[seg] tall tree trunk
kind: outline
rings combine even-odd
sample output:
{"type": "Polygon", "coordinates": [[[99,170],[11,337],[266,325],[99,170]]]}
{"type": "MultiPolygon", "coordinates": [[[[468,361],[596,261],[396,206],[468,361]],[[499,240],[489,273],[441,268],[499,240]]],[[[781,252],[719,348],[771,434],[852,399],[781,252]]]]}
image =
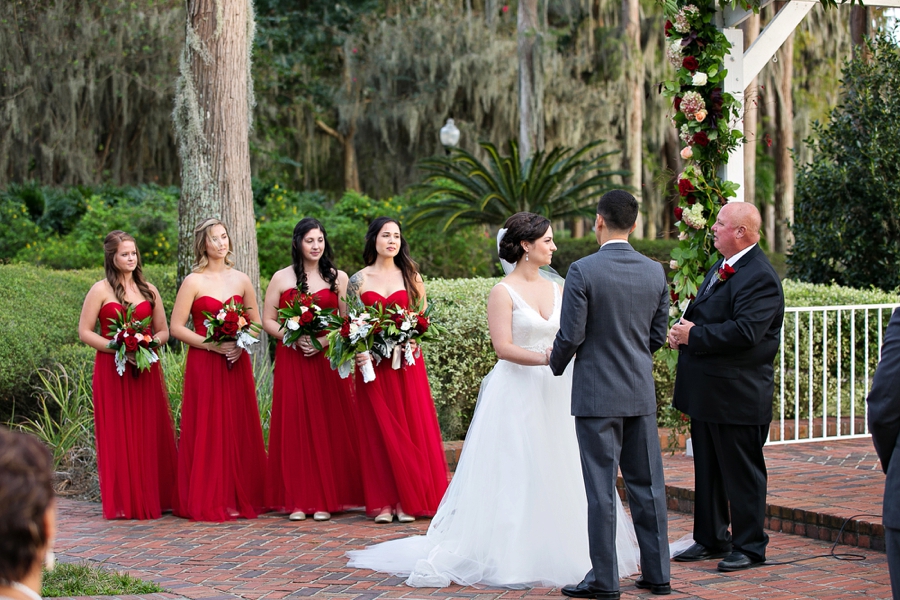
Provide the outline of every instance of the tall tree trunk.
{"type": "MultiPolygon", "coordinates": [[[[758,107],[759,101],[758,78],[753,78],[747,85],[744,95],[744,133],[746,140],[743,147],[744,155],[744,201],[755,203],[756,159],[759,109],[758,107]]],[[[760,29],[760,16],[755,14],[741,24],[741,29],[743,30],[744,48],[749,48],[759,35],[760,29]]],[[[764,207],[760,206],[760,212],[763,213],[764,207]]]]}
{"type": "Polygon", "coordinates": [[[854,58],[861,57],[865,60],[868,60],[868,51],[865,42],[866,37],[870,34],[870,28],[871,16],[869,8],[855,3],[851,8],[851,17],[850,21],[851,37],[853,53],[854,58]]]}
{"type": "Polygon", "coordinates": [[[624,155],[625,167],[631,174],[625,177],[625,184],[631,188],[641,207],[638,219],[638,224],[633,235],[637,238],[643,238],[645,234],[642,213],[647,212],[648,236],[655,237],[655,229],[654,220],[642,202],[642,178],[643,170],[642,161],[643,139],[642,133],[643,115],[643,89],[644,75],[641,43],[640,42],[640,0],[622,0],[621,9],[621,24],[625,49],[624,55],[626,88],[625,108],[626,112],[624,155]]]}
{"type": "Polygon", "coordinates": [[[777,134],[775,142],[775,167],[776,171],[775,194],[775,231],[773,249],[778,252],[786,252],[791,243],[789,224],[793,222],[794,198],[794,166],[791,154],[794,143],[792,87],[793,71],[793,33],[785,42],[779,52],[779,61],[781,69],[776,92],[776,118],[777,134]]]}
{"type": "Polygon", "coordinates": [[[343,60],[342,85],[338,102],[339,124],[337,129],[331,127],[320,120],[316,120],[316,125],[324,132],[337,140],[342,145],[343,165],[344,190],[361,191],[357,157],[355,146],[355,136],[357,129],[357,120],[362,107],[361,93],[361,87],[354,74],[353,63],[355,51],[352,40],[347,38],[340,53],[343,60]]]}
{"type": "Polygon", "coordinates": [[[250,59],[255,27],[252,1],[187,0],[186,47],[182,55],[173,116],[182,164],[182,189],[179,205],[178,283],[189,273],[193,258],[193,229],[203,218],[218,217],[228,226],[237,269],[245,272],[259,290],[259,267],[249,159],[249,133],[254,102],[250,69],[250,59]]]}
{"type": "Polygon", "coordinates": [[[546,0],[519,0],[517,17],[518,95],[519,117],[519,142],[520,160],[522,164],[536,151],[543,151],[545,138],[544,127],[543,95],[544,90],[542,54],[546,27],[546,0]]]}

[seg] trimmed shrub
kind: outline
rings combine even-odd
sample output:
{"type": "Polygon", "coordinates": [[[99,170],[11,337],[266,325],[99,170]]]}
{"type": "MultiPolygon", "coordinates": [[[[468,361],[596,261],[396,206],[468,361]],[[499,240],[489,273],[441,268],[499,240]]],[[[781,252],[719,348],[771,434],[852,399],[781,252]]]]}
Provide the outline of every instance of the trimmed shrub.
{"type": "MultiPolygon", "coordinates": [[[[76,326],[84,296],[91,285],[102,277],[101,270],[57,271],[25,265],[0,265],[0,299],[8,314],[0,323],[0,337],[5,341],[0,347],[0,412],[5,421],[14,410],[17,417],[34,415],[39,407],[35,387],[37,370],[62,363],[70,373],[86,369],[89,377],[94,351],[78,341],[76,326]]],[[[426,346],[425,353],[432,390],[443,434],[446,439],[460,439],[466,434],[482,380],[497,361],[488,334],[486,311],[487,297],[497,278],[439,279],[426,278],[427,297],[435,306],[435,315],[451,333],[444,339],[426,346]]],[[[898,301],[894,295],[874,290],[859,290],[784,281],[787,306],[810,306],[889,303],[898,301]]],[[[672,377],[661,354],[654,363],[660,421],[669,425],[681,417],[671,407],[672,377]]],[[[152,266],[145,267],[146,277],[160,289],[167,311],[171,311],[175,295],[175,268],[152,266]]],[[[183,357],[168,354],[163,365],[174,372],[166,374],[174,411],[177,415],[183,357]]],[[[870,319],[870,376],[877,360],[877,319],[870,319]]],[[[821,397],[822,361],[819,357],[814,363],[813,392],[815,397],[821,397]]],[[[786,328],[785,360],[788,370],[793,364],[793,331],[786,328]]],[[[833,383],[838,375],[833,367],[838,350],[833,343],[829,348],[829,378],[833,383]]],[[[844,393],[849,400],[849,370],[842,371],[844,393]]],[[[808,333],[801,322],[801,353],[808,344],[808,333]]],[[[864,359],[864,349],[861,344],[856,350],[856,360],[861,369],[864,359]]],[[[265,416],[270,397],[261,392],[261,408],[265,416]]],[[[850,365],[851,349],[842,348],[844,365],[850,365]]],[[[843,331],[849,332],[850,313],[842,318],[843,331]]],[[[857,401],[862,402],[863,382],[857,381],[857,401]]],[[[816,333],[812,348],[821,348],[821,333],[816,333]]],[[[800,398],[807,398],[806,380],[800,390],[800,398]]],[[[857,317],[857,335],[866,325],[857,317]]],[[[258,387],[266,388],[270,384],[260,379],[258,387]]],[[[813,415],[821,414],[820,405],[815,405],[813,415]]]]}
{"type": "MultiPolygon", "coordinates": [[[[78,337],[77,327],[84,298],[91,286],[104,277],[102,269],[74,271],[58,271],[24,264],[0,265],[0,303],[4,308],[4,315],[0,323],[0,396],[0,419],[7,420],[14,413],[18,415],[33,413],[37,409],[35,384],[39,383],[36,374],[40,368],[51,368],[58,362],[71,371],[93,361],[94,350],[81,343],[78,337]]],[[[159,288],[168,315],[171,310],[175,295],[175,271],[173,267],[146,266],[144,270],[148,280],[159,288]]]]}

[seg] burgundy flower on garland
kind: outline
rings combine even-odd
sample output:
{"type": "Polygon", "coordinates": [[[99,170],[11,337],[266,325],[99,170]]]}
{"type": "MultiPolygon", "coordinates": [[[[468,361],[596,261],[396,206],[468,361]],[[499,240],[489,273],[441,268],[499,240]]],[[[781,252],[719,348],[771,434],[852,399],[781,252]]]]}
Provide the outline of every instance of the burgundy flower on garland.
{"type": "Polygon", "coordinates": [[[693,143],[700,146],[705,147],[709,144],[710,141],[708,136],[705,131],[701,131],[694,134],[692,140],[693,143]]]}
{"type": "Polygon", "coordinates": [[[687,179],[680,179],[678,183],[679,192],[682,197],[686,197],[691,193],[695,191],[695,188],[691,182],[687,179]]]}
{"type": "Polygon", "coordinates": [[[699,63],[697,59],[693,56],[686,56],[682,62],[682,66],[690,71],[696,71],[699,67],[699,63]]]}
{"type": "Polygon", "coordinates": [[[678,96],[676,96],[673,102],[673,106],[676,112],[681,110],[680,109],[681,104],[682,100],[682,97],[678,96]]]}
{"type": "Polygon", "coordinates": [[[676,221],[678,221],[682,220],[683,208],[677,205],[674,209],[674,215],[676,219],[676,221]]]}
{"type": "Polygon", "coordinates": [[[670,32],[673,27],[673,23],[669,20],[667,20],[665,24],[665,30],[664,28],[665,36],[670,38],[671,34],[670,32]]]}
{"type": "Polygon", "coordinates": [[[693,206],[697,201],[693,196],[688,196],[685,201],[689,206],[693,206]]]}

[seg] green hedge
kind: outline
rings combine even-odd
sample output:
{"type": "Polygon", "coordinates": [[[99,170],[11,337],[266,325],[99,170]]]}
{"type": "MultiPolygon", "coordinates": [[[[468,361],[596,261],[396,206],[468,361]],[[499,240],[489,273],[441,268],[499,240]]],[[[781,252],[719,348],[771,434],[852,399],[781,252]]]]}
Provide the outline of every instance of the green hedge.
{"type": "MultiPolygon", "coordinates": [[[[0,298],[7,314],[0,322],[0,397],[0,411],[6,419],[15,407],[16,414],[30,413],[35,407],[35,369],[59,362],[67,366],[77,366],[92,362],[94,352],[77,340],[77,323],[83,299],[90,286],[102,277],[101,270],[59,271],[24,265],[0,265],[0,298]]],[[[471,418],[481,381],[496,361],[488,334],[486,311],[487,297],[497,278],[448,279],[426,278],[427,295],[435,305],[436,315],[449,330],[451,335],[426,347],[426,357],[432,389],[443,433],[447,439],[458,439],[464,436],[471,418]]],[[[808,306],[889,303],[898,301],[896,296],[875,290],[862,290],[783,281],[787,306],[808,306]]],[[[670,409],[672,379],[661,357],[655,364],[654,372],[662,420],[678,418],[670,409]]],[[[159,287],[167,310],[171,310],[175,295],[173,267],[145,266],[147,278],[159,287]]],[[[792,364],[793,333],[786,330],[788,341],[785,348],[787,364],[792,364]]],[[[819,360],[813,383],[817,395],[821,384],[821,364],[819,360]]],[[[877,323],[873,318],[870,322],[870,340],[877,339],[877,323]]],[[[878,349],[870,344],[870,375],[878,349]]],[[[843,351],[846,380],[850,353],[848,349],[843,351]]],[[[844,323],[844,332],[850,331],[848,314],[844,323]]],[[[861,349],[857,349],[857,361],[862,364],[861,349]]],[[[844,391],[849,395],[849,383],[845,380],[844,391]]],[[[801,397],[805,398],[806,388],[801,386],[801,397]]],[[[816,337],[814,347],[822,342],[816,337]]],[[[858,332],[864,326],[858,321],[858,332]]],[[[857,390],[865,389],[857,382],[857,390]]]]}
{"type": "MultiPolygon", "coordinates": [[[[30,414],[36,406],[36,370],[60,363],[67,367],[74,367],[93,360],[94,350],[79,341],[77,327],[83,301],[90,287],[104,276],[101,269],[58,271],[24,264],[0,265],[0,301],[4,314],[0,322],[0,414],[5,421],[13,414],[30,414]]],[[[159,287],[167,311],[171,311],[175,295],[175,268],[148,265],[144,267],[147,279],[159,287]]]]}

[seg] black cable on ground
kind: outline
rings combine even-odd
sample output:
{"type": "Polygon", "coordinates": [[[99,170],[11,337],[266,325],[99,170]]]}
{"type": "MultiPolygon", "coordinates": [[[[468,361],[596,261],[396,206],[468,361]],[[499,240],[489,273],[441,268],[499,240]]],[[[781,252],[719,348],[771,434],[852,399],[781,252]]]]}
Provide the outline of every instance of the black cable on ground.
{"type": "Polygon", "coordinates": [[[852,553],[836,553],[835,551],[840,541],[843,532],[846,526],[850,521],[859,517],[874,517],[881,518],[883,515],[867,514],[857,514],[845,519],[828,554],[817,555],[789,561],[767,562],[759,566],[789,565],[820,558],[833,558],[837,560],[852,561],[859,561],[864,560],[868,557],[862,554],[852,553]]]}

